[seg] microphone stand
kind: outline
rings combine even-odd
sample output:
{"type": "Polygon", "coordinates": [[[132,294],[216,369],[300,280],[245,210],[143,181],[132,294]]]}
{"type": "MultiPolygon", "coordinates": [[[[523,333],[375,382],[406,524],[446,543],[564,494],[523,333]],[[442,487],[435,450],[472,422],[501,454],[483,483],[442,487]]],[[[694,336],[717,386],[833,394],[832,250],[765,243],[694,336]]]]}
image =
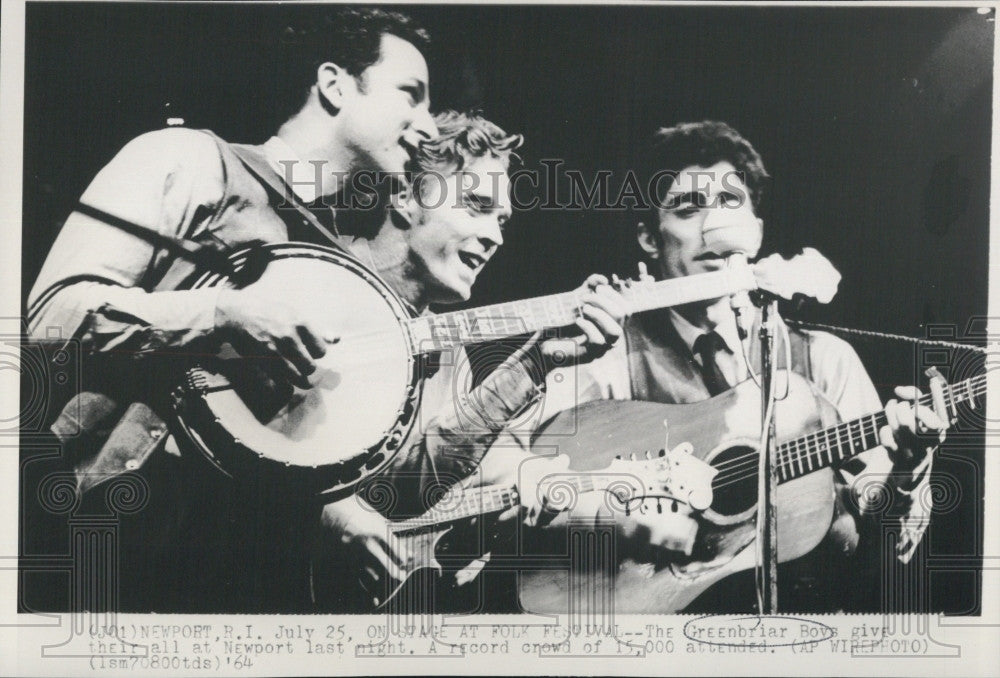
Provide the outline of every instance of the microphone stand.
{"type": "Polygon", "coordinates": [[[759,482],[757,523],[760,540],[759,551],[763,556],[760,560],[760,575],[756,580],[760,614],[777,615],[777,568],[778,556],[776,507],[775,502],[777,492],[776,429],[774,406],[775,402],[773,356],[777,302],[769,295],[762,292],[754,292],[754,300],[761,309],[761,321],[759,331],[761,354],[761,385],[762,389],[761,430],[764,435],[764,444],[759,454],[758,476],[759,482]]]}

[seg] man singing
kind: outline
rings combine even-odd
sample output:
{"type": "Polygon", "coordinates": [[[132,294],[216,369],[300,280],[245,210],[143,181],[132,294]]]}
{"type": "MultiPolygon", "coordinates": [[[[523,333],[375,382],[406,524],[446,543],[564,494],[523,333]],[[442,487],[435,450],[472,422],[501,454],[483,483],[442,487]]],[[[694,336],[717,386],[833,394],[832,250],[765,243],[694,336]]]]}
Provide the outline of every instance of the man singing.
{"type": "MultiPolygon", "coordinates": [[[[420,442],[402,453],[385,477],[393,483],[395,518],[421,514],[431,507],[420,499],[431,496],[430,486],[494,484],[518,488],[522,505],[507,512],[503,519],[521,518],[530,526],[551,518],[535,486],[548,472],[562,470],[565,461],[535,457],[512,440],[496,445],[505,427],[541,396],[547,374],[557,362],[583,363],[603,355],[621,335],[622,299],[601,276],[591,276],[581,291],[580,318],[556,339],[541,340],[539,332],[467,394],[459,378],[465,354],[450,357],[425,381],[423,410],[431,415],[422,423],[420,442]]],[[[434,117],[440,135],[420,147],[414,162],[413,186],[396,193],[373,229],[369,211],[342,213],[341,230],[356,233],[341,242],[382,276],[417,312],[427,312],[430,305],[451,304],[469,299],[476,278],[504,242],[503,227],[511,215],[509,167],[511,154],[522,140],[478,116],[446,111],[434,117]]],[[[402,554],[394,553],[387,519],[358,495],[325,507],[322,521],[330,528],[319,534],[319,552],[313,566],[313,588],[319,607],[336,611],[371,611],[374,598],[382,600],[401,579],[402,554]],[[360,576],[363,589],[354,586],[360,576]]],[[[472,577],[479,563],[459,574],[464,581],[472,577]]]]}
{"type": "MultiPolygon", "coordinates": [[[[659,130],[651,141],[644,185],[659,189],[647,219],[638,225],[637,240],[658,278],[669,279],[719,270],[727,264],[706,242],[705,232],[741,219],[740,225],[760,229],[763,222],[756,216],[767,174],[758,152],[736,130],[721,122],[686,123],[659,130]]],[[[751,330],[749,353],[758,362],[748,367],[729,297],[631,316],[624,324],[624,340],[601,359],[576,370],[575,380],[550,377],[546,406],[548,414],[596,399],[644,400],[666,403],[690,403],[702,401],[750,378],[749,370],[760,371],[756,332],[751,330]],[[564,386],[576,383],[575,394],[564,386]]],[[[889,425],[879,433],[882,446],[863,453],[836,468],[836,510],[826,539],[812,555],[779,572],[782,610],[835,610],[844,607],[851,574],[842,564],[850,563],[863,534],[877,543],[866,542],[868,548],[877,548],[878,530],[871,502],[876,484],[893,493],[893,506],[902,513],[902,526],[895,556],[907,563],[921,539],[929,517],[929,502],[915,500],[929,482],[932,449],[914,431],[944,428],[938,417],[931,411],[892,400],[884,408],[889,425]]],[[[875,389],[855,351],[846,342],[826,333],[789,330],[791,369],[811,381],[845,421],[883,409],[875,389]]],[[[752,578],[729,577],[687,609],[714,612],[751,609],[753,587],[752,578]]],[[[897,388],[897,397],[909,400],[917,396],[913,388],[897,388]]],[[[775,351],[783,364],[786,347],[779,341],[775,351]]],[[[756,256],[760,233],[749,256],[756,256]]]]}
{"type": "Polygon", "coordinates": [[[177,382],[171,357],[204,350],[224,340],[273,356],[273,377],[305,387],[329,339],[315,317],[296,317],[283,304],[264,301],[245,289],[182,289],[204,270],[162,243],[179,238],[224,253],[255,243],[275,243],[301,239],[330,245],[321,203],[330,204],[355,174],[364,170],[402,175],[419,144],[437,133],[429,110],[428,68],[421,52],[428,45],[428,34],[402,14],[380,10],[341,9],[309,30],[297,31],[295,58],[286,77],[302,84],[293,112],[264,145],[237,147],[205,131],[166,128],[131,140],[97,175],[83,194],[80,209],[68,217],[28,298],[29,331],[43,339],[53,327],[65,337],[79,338],[88,357],[88,387],[65,412],[79,411],[82,422],[67,421],[67,413],[53,424],[84,493],[115,473],[140,472],[149,486],[148,504],[136,521],[122,525],[120,608],[132,610],[223,611],[298,610],[308,603],[307,557],[296,544],[307,541],[318,520],[295,517],[284,522],[274,516],[284,511],[258,505],[200,468],[179,463],[178,443],[168,433],[170,380],[177,382]],[[130,230],[100,218],[103,213],[135,225],[130,230]],[[318,199],[322,209],[319,219],[308,209],[318,199]],[[79,424],[82,436],[65,436],[79,424]]]}
{"type": "MultiPolygon", "coordinates": [[[[130,142],[95,177],[61,231],[28,298],[30,332],[41,339],[53,328],[80,340],[88,357],[87,387],[54,425],[82,492],[121,472],[138,472],[148,484],[148,505],[135,520],[122,522],[118,607],[129,610],[240,612],[304,611],[312,606],[309,571],[313,545],[354,540],[362,525],[347,535],[320,508],[292,497],[279,506],[183,457],[167,426],[178,357],[212,350],[223,340],[266,356],[274,379],[309,388],[307,379],[335,340],[321,324],[322,304],[338,300],[317,300],[315,315],[298,316],[287,306],[246,289],[183,289],[204,270],[168,244],[182,239],[224,253],[250,245],[298,240],[345,247],[376,268],[416,312],[431,303],[465,299],[476,275],[502,241],[498,229],[510,210],[502,200],[473,202],[463,212],[480,218],[457,226],[414,223],[412,228],[382,231],[371,243],[341,236],[331,208],[362,172],[400,179],[420,146],[438,133],[429,111],[428,69],[422,52],[429,36],[404,15],[379,9],[340,9],[330,19],[293,33],[299,69],[287,77],[304,85],[292,113],[264,145],[232,145],[207,132],[173,128],[145,134],[130,142]]],[[[399,465],[421,477],[427,468],[451,477],[469,473],[476,460],[438,454],[441,447],[472,438],[471,448],[488,445],[488,432],[452,430],[453,421],[427,414],[431,426],[396,457],[399,465]]],[[[500,402],[498,410],[482,413],[490,423],[516,405],[502,388],[518,372],[507,370],[483,384],[477,402],[500,402]]],[[[479,126],[490,140],[480,147],[489,171],[501,171],[518,138],[479,126]]],[[[539,385],[517,382],[532,397],[539,385]]],[[[344,549],[330,557],[353,557],[344,549]]]]}

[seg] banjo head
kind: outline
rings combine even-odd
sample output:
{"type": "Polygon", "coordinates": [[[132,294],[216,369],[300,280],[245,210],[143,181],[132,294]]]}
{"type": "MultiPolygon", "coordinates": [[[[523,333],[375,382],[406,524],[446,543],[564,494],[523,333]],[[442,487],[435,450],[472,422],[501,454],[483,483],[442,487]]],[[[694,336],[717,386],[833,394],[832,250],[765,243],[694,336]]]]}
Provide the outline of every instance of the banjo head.
{"type": "MultiPolygon", "coordinates": [[[[303,389],[276,382],[268,376],[267,362],[281,358],[240,356],[231,346],[224,346],[219,356],[193,367],[175,397],[179,428],[204,456],[230,476],[268,472],[332,499],[387,465],[412,427],[419,393],[416,368],[407,327],[408,311],[395,294],[377,276],[348,255],[327,247],[289,243],[241,251],[232,258],[237,268],[264,266],[253,287],[265,300],[290,307],[296,317],[309,318],[328,340],[326,353],[309,379],[312,388],[303,389]]],[[[233,285],[226,277],[205,276],[196,286],[233,285]]]]}

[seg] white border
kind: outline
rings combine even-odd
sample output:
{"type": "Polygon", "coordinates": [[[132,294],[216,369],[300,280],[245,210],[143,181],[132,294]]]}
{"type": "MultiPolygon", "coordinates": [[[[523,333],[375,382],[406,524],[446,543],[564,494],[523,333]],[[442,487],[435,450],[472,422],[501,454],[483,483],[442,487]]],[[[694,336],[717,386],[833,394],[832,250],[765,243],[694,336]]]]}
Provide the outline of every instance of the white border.
{"type": "MultiPolygon", "coordinates": [[[[411,659],[357,659],[348,655],[334,659],[298,654],[268,662],[260,661],[239,675],[298,674],[314,675],[329,674],[345,675],[421,673],[538,675],[551,673],[656,675],[660,674],[733,675],[768,673],[772,675],[1000,675],[1000,537],[997,518],[1000,513],[1000,493],[996,492],[1000,462],[989,448],[999,443],[998,433],[988,434],[986,462],[985,553],[983,588],[983,615],[978,619],[932,618],[936,640],[961,645],[960,658],[853,659],[848,655],[773,653],[759,663],[757,655],[697,653],[689,656],[680,649],[671,655],[654,655],[642,660],[619,658],[597,660],[593,658],[546,660],[514,652],[508,657],[476,655],[415,662],[411,659]]],[[[0,222],[5,240],[0,261],[1,319],[20,316],[21,202],[22,188],[24,0],[4,0],[0,28],[0,222]]],[[[17,581],[10,557],[0,557],[0,675],[91,675],[85,660],[40,659],[40,645],[58,643],[67,630],[58,628],[59,616],[27,618],[13,614],[17,581]],[[28,622],[55,626],[12,626],[28,622]]],[[[385,623],[383,617],[284,617],[119,615],[118,624],[147,623],[235,625],[250,623],[261,629],[281,623],[323,627],[346,622],[356,638],[364,635],[367,626],[385,623]]],[[[18,454],[4,441],[6,448],[0,458],[0,554],[18,553],[18,454]]],[[[995,123],[992,146],[993,160],[990,221],[990,271],[1000,265],[1000,244],[997,234],[1000,206],[1000,181],[997,172],[1000,144],[995,123]]],[[[989,280],[989,333],[1000,336],[1000,275],[989,280]]],[[[870,2],[864,6],[902,7],[955,6],[998,8],[998,2],[870,2]]],[[[822,621],[847,629],[860,624],[879,625],[883,619],[876,614],[859,617],[821,617],[822,621]]],[[[759,2],[752,6],[858,7],[861,3],[828,2],[759,2]]],[[[18,393],[2,392],[2,415],[12,412],[18,393]]],[[[650,617],[656,623],[676,626],[675,635],[686,617],[650,617]]],[[[1000,60],[1000,41],[995,34],[994,95],[1000,86],[996,65],[1000,60]]],[[[177,672],[139,668],[129,671],[136,675],[173,675],[177,672]]],[[[1000,404],[992,397],[988,402],[989,419],[1000,418],[1000,404]]],[[[994,371],[989,393],[1000,393],[1000,371],[994,371]]],[[[496,623],[524,623],[524,617],[485,618],[496,623]]],[[[601,3],[573,3],[556,0],[551,4],[651,4],[647,2],[601,3]]],[[[714,6],[748,6],[740,2],[713,2],[714,6]]],[[[662,2],[673,7],[692,3],[662,2]]],[[[185,676],[203,672],[178,672],[185,676]]],[[[635,617],[619,620],[625,625],[635,617]]],[[[537,4],[515,0],[514,4],[537,4]]]]}

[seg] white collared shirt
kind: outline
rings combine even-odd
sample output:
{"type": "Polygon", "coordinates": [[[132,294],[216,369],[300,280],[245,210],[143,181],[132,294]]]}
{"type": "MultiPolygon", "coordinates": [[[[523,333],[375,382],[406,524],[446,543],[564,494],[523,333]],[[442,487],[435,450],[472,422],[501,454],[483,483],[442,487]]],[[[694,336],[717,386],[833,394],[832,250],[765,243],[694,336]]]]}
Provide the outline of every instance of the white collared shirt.
{"type": "MultiPolygon", "coordinates": [[[[743,355],[743,351],[739,338],[735,318],[724,315],[722,320],[713,329],[723,340],[726,350],[717,352],[715,357],[717,365],[730,386],[735,385],[747,379],[749,375],[743,355]]],[[[694,349],[694,344],[699,337],[709,331],[695,326],[674,309],[670,309],[671,320],[678,334],[700,364],[702,358],[694,349]]]]}

